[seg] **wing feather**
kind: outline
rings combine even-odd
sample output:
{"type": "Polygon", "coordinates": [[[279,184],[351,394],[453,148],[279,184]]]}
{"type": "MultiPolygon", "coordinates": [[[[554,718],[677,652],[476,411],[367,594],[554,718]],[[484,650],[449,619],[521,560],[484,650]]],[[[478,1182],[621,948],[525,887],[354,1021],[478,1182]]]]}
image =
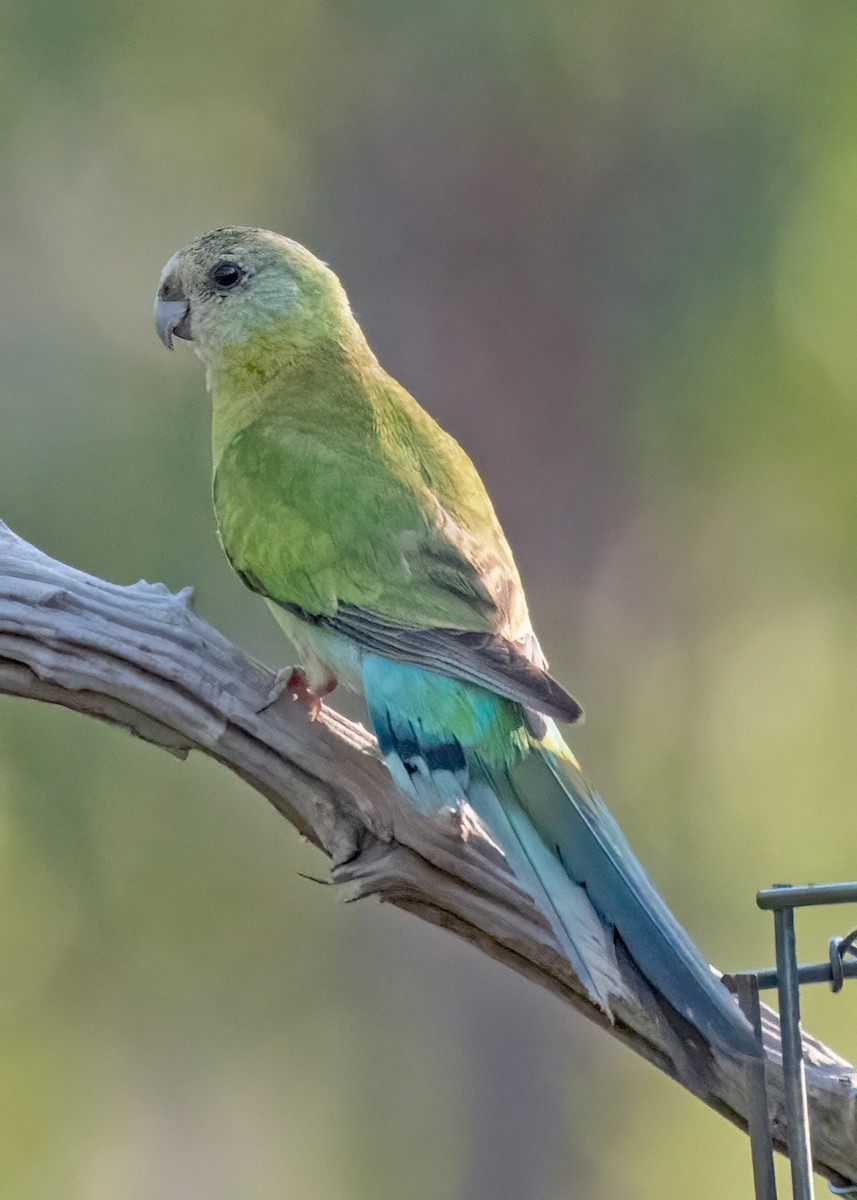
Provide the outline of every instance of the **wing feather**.
{"type": "Polygon", "coordinates": [[[214,493],[222,544],[235,570],[251,588],[299,618],[347,637],[366,651],[485,687],[536,712],[570,723],[581,718],[581,706],[551,676],[529,620],[525,598],[512,555],[477,473],[461,449],[432,425],[430,440],[416,424],[398,444],[398,455],[376,457],[379,447],[363,447],[362,455],[346,444],[331,444],[338,432],[325,428],[325,438],[293,427],[284,418],[250,426],[228,447],[215,474],[214,493]],[[361,480],[358,495],[337,483],[344,477],[361,480]]]}
{"type": "Polygon", "coordinates": [[[325,627],[348,638],[370,653],[438,672],[449,677],[482,686],[541,714],[568,723],[575,723],[584,714],[581,706],[533,657],[533,643],[540,659],[542,655],[534,638],[519,644],[492,633],[478,633],[447,628],[419,628],[405,625],[347,604],[340,605],[333,615],[311,615],[290,604],[273,598],[276,604],[316,625],[325,627]]]}

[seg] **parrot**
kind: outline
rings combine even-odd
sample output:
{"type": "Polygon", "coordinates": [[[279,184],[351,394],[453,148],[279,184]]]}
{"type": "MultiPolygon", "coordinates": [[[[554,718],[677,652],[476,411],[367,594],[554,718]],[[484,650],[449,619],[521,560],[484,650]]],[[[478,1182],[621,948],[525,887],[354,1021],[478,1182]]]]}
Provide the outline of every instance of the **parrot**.
{"type": "Polygon", "coordinates": [[[384,760],[401,793],[424,815],[474,812],[521,889],[534,903],[588,998],[610,1020],[627,991],[619,953],[630,958],[660,1006],[691,1044],[700,1040],[739,1060],[758,1053],[753,1030],[735,1001],[662,900],[606,807],[590,785],[558,727],[581,719],[581,705],[553,678],[531,623],[519,572],[485,487],[468,455],[382,366],[371,350],[335,273],[300,243],[268,230],[236,226],[209,231],[167,260],[153,301],[157,334],[169,349],[175,338],[189,340],[204,366],[212,408],[213,501],[219,538],[231,566],[248,588],[263,598],[300,658],[286,685],[314,717],[337,683],[362,695],[384,760]]]}

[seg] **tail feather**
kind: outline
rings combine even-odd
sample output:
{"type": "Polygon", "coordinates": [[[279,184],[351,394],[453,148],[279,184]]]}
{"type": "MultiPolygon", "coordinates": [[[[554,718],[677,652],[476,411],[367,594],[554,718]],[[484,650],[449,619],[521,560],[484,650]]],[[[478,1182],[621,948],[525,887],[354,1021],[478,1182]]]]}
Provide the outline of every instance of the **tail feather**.
{"type": "Polygon", "coordinates": [[[528,891],[591,1000],[610,1016],[610,1002],[628,994],[616,957],[617,936],[652,990],[707,1041],[736,1059],[760,1053],[750,1024],[654,888],[611,815],[589,785],[551,720],[540,737],[525,733],[521,711],[488,692],[412,667],[366,656],[364,678],[371,719],[392,775],[421,811],[428,813],[469,805],[503,853],[522,888],[528,891]],[[442,718],[433,711],[440,702],[459,705],[442,718]]]}
{"type": "Polygon", "coordinates": [[[486,771],[484,779],[475,771],[467,787],[466,798],[502,850],[521,887],[528,892],[550,926],[556,941],[591,998],[606,1014],[612,1016],[609,999],[624,996],[626,989],[621,977],[611,936],[596,912],[585,890],[566,873],[561,862],[539,836],[517,799],[509,781],[496,771],[486,771]]]}
{"type": "Polygon", "coordinates": [[[616,931],[634,962],[656,992],[709,1041],[733,1056],[754,1056],[760,1051],[751,1027],[732,997],[658,894],[610,813],[592,789],[554,728],[547,739],[556,749],[540,748],[511,771],[515,789],[538,834],[556,850],[569,876],[582,885],[603,922],[616,931]]]}
{"type": "Polygon", "coordinates": [[[457,741],[429,744],[412,723],[399,716],[393,721],[389,712],[373,708],[373,722],[393,778],[420,811],[429,815],[468,804],[505,857],[520,886],[529,893],[563,953],[594,1003],[610,1016],[610,998],[625,994],[611,937],[584,890],[569,877],[557,855],[544,843],[519,803],[507,772],[468,758],[457,741]]]}

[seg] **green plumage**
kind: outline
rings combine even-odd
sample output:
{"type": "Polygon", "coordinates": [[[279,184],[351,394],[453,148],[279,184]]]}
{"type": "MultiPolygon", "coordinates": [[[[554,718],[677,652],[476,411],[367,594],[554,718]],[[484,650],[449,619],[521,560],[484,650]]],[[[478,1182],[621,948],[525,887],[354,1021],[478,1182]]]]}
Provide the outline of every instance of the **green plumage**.
{"type": "Polygon", "coordinates": [[[301,652],[313,686],[327,688],[337,680],[359,687],[360,650],[371,649],[498,689],[501,694],[560,719],[575,720],[581,712],[575,701],[546,674],[514,561],[482,482],[466,454],[377,362],[351,313],[337,277],[295,243],[256,231],[224,231],[184,251],[165,285],[192,296],[192,336],[206,365],[213,406],[214,499],[220,537],[231,563],[244,580],[272,603],[278,618],[301,652]],[[246,263],[243,283],[228,297],[211,285],[204,272],[226,252],[246,263]]]}
{"type": "MultiPolygon", "coordinates": [[[[497,627],[496,605],[492,595],[510,578],[518,586],[511,558],[479,480],[461,449],[411,404],[395,412],[396,385],[375,368],[363,382],[344,377],[302,393],[313,397],[310,408],[291,402],[290,390],[278,396],[270,411],[236,434],[221,456],[214,478],[215,509],[224,546],[236,569],[250,571],[270,595],[314,613],[332,614],[344,602],[408,623],[486,632],[497,627]],[[341,412],[343,394],[356,397],[347,416],[341,412]]],[[[228,396],[220,396],[215,403],[228,404],[228,396]]]]}
{"type": "Polygon", "coordinates": [[[582,710],[551,676],[531,626],[517,568],[485,490],[468,456],[380,366],[368,346],[336,277],[302,246],[264,230],[226,229],[206,235],[168,261],[154,307],[159,333],[169,346],[174,335],[191,339],[205,365],[213,407],[214,502],[221,540],[231,563],[250,588],[263,596],[297,648],[311,693],[320,698],[339,681],[365,692],[370,717],[392,775],[414,803],[429,814],[447,806],[472,809],[505,855],[593,1002],[609,1013],[612,999],[626,991],[614,944],[619,938],[653,988],[692,1026],[735,1053],[753,1052],[749,1027],[662,903],[548,717],[574,722],[582,710]]]}

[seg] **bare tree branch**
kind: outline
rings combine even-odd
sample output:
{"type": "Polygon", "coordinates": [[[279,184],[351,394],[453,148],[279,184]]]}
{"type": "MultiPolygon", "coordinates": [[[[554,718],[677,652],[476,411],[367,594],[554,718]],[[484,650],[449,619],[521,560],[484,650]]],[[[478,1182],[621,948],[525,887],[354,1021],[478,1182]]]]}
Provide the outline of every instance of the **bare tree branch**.
{"type": "MultiPolygon", "coordinates": [[[[614,1025],[592,1006],[531,902],[515,885],[501,858],[480,832],[450,815],[446,822],[424,819],[397,793],[366,731],[327,709],[316,723],[286,697],[268,706],[274,673],[239,650],[191,611],[189,590],[173,596],[162,584],[118,586],[87,575],[47,557],[0,524],[0,692],[57,704],[117,724],[181,757],[196,749],[222,762],[257,790],[332,860],[333,879],[354,896],[373,895],[454,932],[556,994],[744,1129],[748,1107],[743,1070],[710,1046],[706,1067],[688,1061],[686,1050],[631,961],[621,962],[629,996],[618,1006],[614,1025]]],[[[813,1141],[817,1169],[835,1181],[857,1179],[857,1075],[851,1065],[808,1035],[805,1039],[813,1141]]],[[[776,1014],[764,1010],[773,1129],[782,1141],[785,1121],[776,1014]]]]}

